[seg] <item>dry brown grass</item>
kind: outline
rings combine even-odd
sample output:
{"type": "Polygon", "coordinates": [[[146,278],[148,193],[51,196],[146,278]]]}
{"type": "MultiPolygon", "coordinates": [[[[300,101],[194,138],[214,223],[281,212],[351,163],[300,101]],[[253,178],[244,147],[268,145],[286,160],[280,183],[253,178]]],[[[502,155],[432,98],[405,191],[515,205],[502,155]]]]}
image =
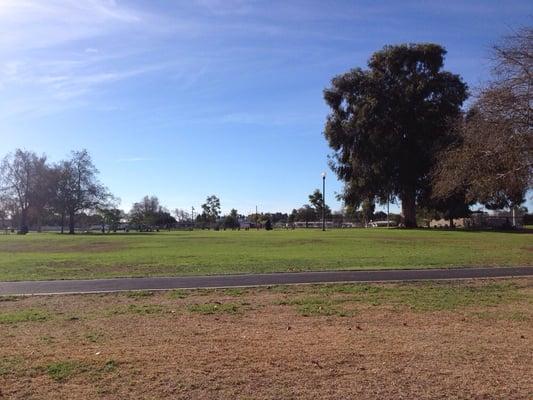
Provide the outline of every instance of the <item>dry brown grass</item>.
{"type": "Polygon", "coordinates": [[[424,286],[419,299],[412,303],[396,292],[397,288],[419,290],[421,285],[366,285],[370,294],[378,287],[389,291],[370,297],[352,286],[314,286],[264,289],[193,291],[40,297],[0,301],[0,316],[4,315],[4,323],[0,323],[0,398],[27,399],[162,399],[291,399],[295,398],[332,399],[358,398],[373,399],[527,399],[533,397],[533,308],[533,280],[523,279],[503,283],[505,289],[489,295],[487,291],[479,293],[479,304],[434,301],[448,287],[467,287],[475,295],[495,282],[443,284],[435,288],[424,286]],[[6,318],[28,310],[39,311],[45,318],[27,322],[6,318]],[[433,307],[424,307],[423,295],[433,307]]]}
{"type": "Polygon", "coordinates": [[[79,242],[73,243],[60,243],[58,246],[56,242],[52,247],[49,242],[43,241],[34,241],[29,244],[22,242],[0,242],[0,252],[15,253],[59,253],[106,252],[110,252],[125,249],[128,245],[118,242],[99,242],[83,243],[79,242]]]}

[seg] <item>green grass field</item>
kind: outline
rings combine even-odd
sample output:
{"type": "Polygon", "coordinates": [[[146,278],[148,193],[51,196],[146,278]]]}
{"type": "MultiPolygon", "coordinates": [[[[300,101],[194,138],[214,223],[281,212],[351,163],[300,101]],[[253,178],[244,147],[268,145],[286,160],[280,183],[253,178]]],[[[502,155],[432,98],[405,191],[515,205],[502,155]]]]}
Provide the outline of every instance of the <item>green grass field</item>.
{"type": "Polygon", "coordinates": [[[190,231],[140,234],[79,234],[74,236],[54,234],[0,235],[0,280],[28,280],[186,275],[230,273],[347,269],[414,268],[533,265],[533,235],[528,233],[366,229],[321,231],[317,230],[273,231],[190,231]]]}

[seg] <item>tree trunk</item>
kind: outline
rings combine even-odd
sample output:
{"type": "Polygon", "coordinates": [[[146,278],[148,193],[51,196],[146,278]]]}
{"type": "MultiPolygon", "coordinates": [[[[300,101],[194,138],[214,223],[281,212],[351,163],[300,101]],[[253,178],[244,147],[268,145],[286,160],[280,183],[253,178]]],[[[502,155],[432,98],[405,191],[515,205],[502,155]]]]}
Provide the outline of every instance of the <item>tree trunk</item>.
{"type": "Polygon", "coordinates": [[[65,233],[64,232],[65,220],[65,214],[63,211],[61,214],[61,234],[65,233]]]}
{"type": "Polygon", "coordinates": [[[416,208],[415,195],[414,190],[405,190],[401,197],[402,208],[402,212],[404,220],[404,224],[406,228],[417,228],[416,217],[416,208]]]}
{"type": "Polygon", "coordinates": [[[75,215],[72,211],[70,214],[69,212],[69,234],[74,234],[75,232],[75,215]]]}
{"type": "Polygon", "coordinates": [[[27,234],[29,230],[28,228],[27,221],[27,211],[26,209],[22,209],[21,211],[20,218],[19,230],[19,234],[27,234]]]}
{"type": "Polygon", "coordinates": [[[450,224],[449,227],[453,229],[454,227],[454,222],[453,218],[449,218],[451,219],[449,220],[450,224]]]}

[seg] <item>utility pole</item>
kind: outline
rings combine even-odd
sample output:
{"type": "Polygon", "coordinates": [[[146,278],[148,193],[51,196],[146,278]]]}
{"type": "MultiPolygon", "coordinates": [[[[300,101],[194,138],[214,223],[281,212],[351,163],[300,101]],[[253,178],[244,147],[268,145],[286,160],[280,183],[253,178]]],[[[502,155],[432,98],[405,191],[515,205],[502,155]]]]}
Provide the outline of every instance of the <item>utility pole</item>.
{"type": "Polygon", "coordinates": [[[259,222],[258,213],[258,208],[256,204],[255,209],[255,215],[256,229],[259,230],[259,225],[258,220],[259,222]]]}
{"type": "Polygon", "coordinates": [[[192,206],[191,209],[191,228],[194,229],[194,206],[192,206]]]}

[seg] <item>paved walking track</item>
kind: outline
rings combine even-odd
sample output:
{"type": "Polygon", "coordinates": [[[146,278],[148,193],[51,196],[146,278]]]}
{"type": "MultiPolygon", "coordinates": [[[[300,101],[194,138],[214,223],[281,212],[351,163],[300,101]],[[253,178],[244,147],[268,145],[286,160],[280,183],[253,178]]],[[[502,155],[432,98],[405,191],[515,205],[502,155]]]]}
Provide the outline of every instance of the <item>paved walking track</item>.
{"type": "Polygon", "coordinates": [[[367,282],[472,279],[477,278],[533,277],[533,267],[517,267],[426,269],[328,271],[314,272],[221,275],[213,276],[158,277],[79,280],[28,281],[10,282],[0,282],[0,295],[34,295],[80,293],[90,293],[141,290],[160,290],[175,289],[244,287],[292,284],[334,283],[343,282],[367,282]]]}

